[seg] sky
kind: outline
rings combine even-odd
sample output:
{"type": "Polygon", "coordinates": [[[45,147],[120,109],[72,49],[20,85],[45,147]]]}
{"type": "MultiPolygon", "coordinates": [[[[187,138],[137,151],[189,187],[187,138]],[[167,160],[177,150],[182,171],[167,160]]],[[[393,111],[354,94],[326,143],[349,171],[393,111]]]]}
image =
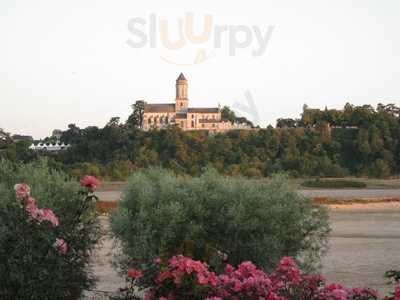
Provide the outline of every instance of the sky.
{"type": "Polygon", "coordinates": [[[130,105],[141,98],[149,102],[173,102],[175,98],[175,80],[182,71],[188,80],[190,107],[214,107],[218,105],[227,105],[262,126],[275,125],[276,119],[282,117],[298,117],[304,105],[321,108],[342,108],[347,101],[355,105],[385,103],[400,105],[400,0],[336,0],[226,1],[204,0],[200,1],[70,0],[1,0],[0,8],[0,127],[11,133],[32,135],[37,139],[50,135],[53,129],[66,129],[71,122],[82,128],[91,125],[103,127],[111,117],[119,116],[124,122],[131,112],[130,105]]]}

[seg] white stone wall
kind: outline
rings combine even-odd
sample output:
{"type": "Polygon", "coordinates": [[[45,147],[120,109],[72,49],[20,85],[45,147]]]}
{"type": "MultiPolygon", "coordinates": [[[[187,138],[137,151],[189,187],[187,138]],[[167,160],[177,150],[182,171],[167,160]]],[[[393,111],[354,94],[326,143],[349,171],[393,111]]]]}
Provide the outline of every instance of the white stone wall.
{"type": "Polygon", "coordinates": [[[169,125],[174,123],[173,121],[175,118],[176,113],[162,112],[158,112],[156,113],[145,113],[144,116],[144,121],[143,128],[144,130],[148,130],[152,128],[155,128],[160,129],[165,128],[169,125]]]}
{"type": "Polygon", "coordinates": [[[54,144],[52,143],[42,143],[36,144],[38,145],[32,144],[29,148],[29,149],[37,151],[60,151],[67,150],[70,146],[70,145],[58,142],[54,144]]]}

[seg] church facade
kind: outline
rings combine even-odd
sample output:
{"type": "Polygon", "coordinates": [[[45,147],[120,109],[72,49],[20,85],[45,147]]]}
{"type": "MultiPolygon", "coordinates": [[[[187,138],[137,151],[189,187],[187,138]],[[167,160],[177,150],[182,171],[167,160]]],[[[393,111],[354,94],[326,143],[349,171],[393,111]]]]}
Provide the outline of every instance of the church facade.
{"type": "Polygon", "coordinates": [[[239,128],[244,125],[233,124],[228,120],[223,120],[221,117],[221,112],[219,107],[205,108],[193,108],[189,107],[188,88],[188,82],[184,75],[181,73],[176,81],[176,94],[175,103],[170,103],[152,104],[145,102],[144,105],[143,128],[144,130],[157,129],[162,129],[172,125],[178,125],[182,130],[189,131],[203,130],[213,133],[217,133],[235,129],[247,129],[245,128],[239,128]]]}

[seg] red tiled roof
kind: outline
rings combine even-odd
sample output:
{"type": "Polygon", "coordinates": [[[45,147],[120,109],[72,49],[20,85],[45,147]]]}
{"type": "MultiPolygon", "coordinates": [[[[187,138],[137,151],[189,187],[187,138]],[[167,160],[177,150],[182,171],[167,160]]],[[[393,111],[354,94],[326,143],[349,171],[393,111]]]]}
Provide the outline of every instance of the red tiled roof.
{"type": "Polygon", "coordinates": [[[175,104],[170,103],[166,104],[148,104],[146,103],[144,107],[144,111],[145,113],[156,112],[175,112],[175,104]]]}

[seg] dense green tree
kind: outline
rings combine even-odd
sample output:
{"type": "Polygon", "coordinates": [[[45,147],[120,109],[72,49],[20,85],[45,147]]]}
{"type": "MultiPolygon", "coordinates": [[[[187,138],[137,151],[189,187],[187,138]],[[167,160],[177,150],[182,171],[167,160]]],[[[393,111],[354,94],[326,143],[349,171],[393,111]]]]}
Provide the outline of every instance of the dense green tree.
{"type": "MultiPolygon", "coordinates": [[[[153,166],[162,166],[173,170],[177,173],[199,175],[205,167],[210,166],[225,174],[235,175],[239,174],[251,177],[269,176],[274,173],[284,171],[294,176],[340,176],[349,175],[386,177],[400,173],[400,123],[399,108],[392,104],[379,104],[376,109],[368,105],[356,106],[347,103],[343,110],[329,109],[311,109],[305,105],[300,119],[290,119],[289,126],[284,125],[286,121],[276,128],[269,126],[265,129],[253,130],[236,130],[221,134],[209,134],[205,132],[184,132],[174,125],[165,130],[144,131],[128,123],[121,123],[118,117],[113,118],[102,128],[92,126],[82,129],[72,124],[62,134],[62,140],[73,145],[68,151],[46,155],[53,157],[67,169],[76,175],[87,171],[111,178],[121,178],[131,170],[153,166]],[[88,169],[87,163],[96,166],[88,169]]],[[[0,156],[13,160],[27,161],[35,159],[27,149],[27,145],[3,141],[0,145],[0,156]]],[[[230,118],[234,116],[228,108],[224,109],[225,117],[230,118]]]]}
{"type": "Polygon", "coordinates": [[[299,121],[291,118],[280,118],[277,120],[277,124],[276,127],[281,128],[292,128],[297,127],[299,121]]]}
{"type": "Polygon", "coordinates": [[[74,124],[69,124],[68,126],[68,130],[67,130],[62,133],[61,140],[67,144],[76,144],[78,141],[81,135],[81,129],[74,124]]]}
{"type": "Polygon", "coordinates": [[[235,112],[228,107],[229,106],[224,106],[221,110],[221,118],[224,120],[228,120],[232,123],[244,123],[249,125],[252,127],[254,126],[252,122],[246,118],[244,117],[238,117],[235,112]]]}
{"type": "Polygon", "coordinates": [[[137,101],[136,102],[136,103],[132,105],[133,112],[132,113],[129,117],[126,123],[127,123],[127,126],[131,128],[143,128],[144,116],[144,110],[145,102],[141,100],[137,101]]]}

